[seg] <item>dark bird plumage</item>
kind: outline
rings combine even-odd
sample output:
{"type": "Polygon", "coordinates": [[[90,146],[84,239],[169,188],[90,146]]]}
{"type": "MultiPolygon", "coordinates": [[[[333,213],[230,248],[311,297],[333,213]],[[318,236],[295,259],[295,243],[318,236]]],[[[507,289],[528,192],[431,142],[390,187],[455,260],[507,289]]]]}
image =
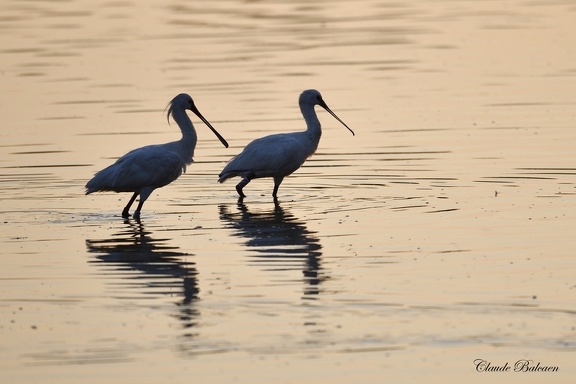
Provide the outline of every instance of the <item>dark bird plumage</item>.
{"type": "Polygon", "coordinates": [[[307,126],[306,131],[270,135],[255,140],[248,144],[241,153],[231,159],[220,173],[218,181],[221,183],[232,177],[239,176],[243,178],[235,188],[241,198],[245,197],[242,189],[253,179],[267,177],[272,177],[274,181],[273,197],[276,198],[278,189],[284,178],[298,169],[317,149],[322,132],[320,123],[314,109],[314,105],[319,105],[327,111],[354,134],[352,130],[330,110],[317,90],[312,89],[302,92],[299,98],[299,106],[307,126]]]}
{"type": "Polygon", "coordinates": [[[192,163],[194,151],[197,141],[197,135],[191,120],[185,110],[190,110],[200,118],[215,134],[225,147],[229,147],[225,140],[199,112],[190,96],[186,94],[179,94],[168,105],[167,118],[173,117],[182,132],[182,136],[180,140],[158,145],[151,145],[132,150],[118,159],[115,163],[100,171],[86,184],[86,194],[105,191],[122,192],[133,192],[132,196],[122,212],[122,217],[129,217],[129,210],[136,197],[140,196],[137,208],[134,212],[134,217],[139,217],[143,205],[153,191],[171,183],[186,171],[186,166],[192,163]]]}

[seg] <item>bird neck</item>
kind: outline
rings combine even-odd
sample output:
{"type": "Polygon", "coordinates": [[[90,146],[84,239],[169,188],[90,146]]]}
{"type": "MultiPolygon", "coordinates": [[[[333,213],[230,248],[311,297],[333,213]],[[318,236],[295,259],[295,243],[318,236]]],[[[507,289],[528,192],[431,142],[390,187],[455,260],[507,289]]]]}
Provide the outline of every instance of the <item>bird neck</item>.
{"type": "Polygon", "coordinates": [[[189,117],[184,109],[173,110],[172,116],[174,120],[178,125],[182,133],[182,137],[181,141],[185,142],[193,150],[196,144],[197,140],[197,135],[194,127],[189,117]]]}
{"type": "Polygon", "coordinates": [[[307,127],[306,132],[314,137],[316,137],[319,139],[322,133],[321,129],[321,125],[317,116],[313,105],[306,104],[304,105],[300,105],[301,112],[306,123],[307,127]]]}

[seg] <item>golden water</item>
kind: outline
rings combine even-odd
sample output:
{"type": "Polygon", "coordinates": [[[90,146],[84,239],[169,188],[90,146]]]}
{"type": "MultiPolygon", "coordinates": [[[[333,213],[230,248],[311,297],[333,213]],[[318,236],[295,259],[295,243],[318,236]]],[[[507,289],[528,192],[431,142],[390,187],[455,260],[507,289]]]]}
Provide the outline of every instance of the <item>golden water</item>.
{"type": "Polygon", "coordinates": [[[570,382],[576,373],[576,269],[574,227],[576,216],[576,98],[575,4],[571,1],[354,1],[229,1],[188,2],[3,1],[0,19],[1,91],[0,96],[0,259],[0,381],[8,383],[298,382],[367,383],[396,382],[570,382]],[[181,91],[191,94],[201,112],[232,145],[227,149],[193,116],[199,139],[194,162],[177,182],[154,192],[144,206],[141,223],[119,217],[129,194],[83,195],[83,185],[97,171],[134,147],[178,139],[179,133],[162,112],[167,102],[181,91]],[[278,207],[271,201],[272,181],[264,178],[248,184],[244,204],[238,204],[233,180],[219,185],[216,177],[226,162],[254,137],[305,129],[296,102],[301,90],[319,88],[330,108],[357,133],[354,137],[327,113],[317,108],[324,131],[317,154],[280,186],[278,207]],[[524,359],[559,368],[558,372],[477,372],[474,360],[483,358],[497,367],[524,359]]]}

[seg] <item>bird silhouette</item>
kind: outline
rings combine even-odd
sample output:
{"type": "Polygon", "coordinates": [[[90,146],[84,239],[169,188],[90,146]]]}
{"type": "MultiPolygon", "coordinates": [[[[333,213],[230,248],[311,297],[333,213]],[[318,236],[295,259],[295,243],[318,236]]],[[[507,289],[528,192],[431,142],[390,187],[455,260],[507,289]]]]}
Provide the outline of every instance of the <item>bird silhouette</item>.
{"type": "Polygon", "coordinates": [[[179,94],[167,105],[167,121],[171,115],[183,134],[180,140],[162,144],[146,146],[132,150],[118,159],[115,163],[100,171],[86,184],[86,194],[103,191],[126,192],[133,192],[132,196],[122,212],[122,217],[130,217],[129,210],[136,198],[140,196],[139,202],[134,214],[134,218],[139,218],[143,204],[154,190],[169,184],[179,177],[193,161],[194,150],[197,142],[197,133],[185,110],[190,110],[200,118],[214,133],[220,140],[224,146],[228,148],[228,143],[201,114],[196,107],[192,98],[186,94],[179,94]]]}
{"type": "Polygon", "coordinates": [[[239,176],[243,179],[237,184],[236,189],[241,199],[245,197],[243,189],[252,179],[270,177],[274,178],[274,187],[272,195],[276,200],[278,189],[284,178],[298,169],[317,149],[322,132],[320,123],[314,109],[315,104],[321,106],[355,135],[353,131],[341,120],[330,109],[324,101],[319,91],[311,89],[303,91],[299,98],[299,106],[307,126],[306,131],[270,135],[254,140],[245,147],[242,152],[230,160],[219,175],[219,183],[223,182],[232,177],[239,176]]]}

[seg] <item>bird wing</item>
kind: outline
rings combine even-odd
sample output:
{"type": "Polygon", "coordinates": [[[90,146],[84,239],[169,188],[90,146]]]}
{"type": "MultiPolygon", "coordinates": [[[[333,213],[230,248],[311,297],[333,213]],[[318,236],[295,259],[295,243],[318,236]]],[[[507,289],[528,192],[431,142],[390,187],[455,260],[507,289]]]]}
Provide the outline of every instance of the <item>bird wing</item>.
{"type": "Polygon", "coordinates": [[[264,177],[282,174],[290,174],[300,167],[309,155],[302,144],[302,139],[295,135],[295,133],[289,134],[280,134],[267,136],[253,141],[246,146],[242,152],[232,159],[225,167],[220,175],[221,180],[237,175],[244,176],[251,173],[255,177],[264,177]]]}
{"type": "Polygon", "coordinates": [[[120,158],[112,165],[97,173],[93,179],[87,184],[87,189],[93,191],[100,191],[107,190],[121,192],[129,192],[138,190],[144,187],[149,187],[158,188],[166,185],[173,181],[181,175],[185,169],[186,165],[179,155],[168,147],[161,145],[153,145],[136,149],[126,154],[120,158]]]}

